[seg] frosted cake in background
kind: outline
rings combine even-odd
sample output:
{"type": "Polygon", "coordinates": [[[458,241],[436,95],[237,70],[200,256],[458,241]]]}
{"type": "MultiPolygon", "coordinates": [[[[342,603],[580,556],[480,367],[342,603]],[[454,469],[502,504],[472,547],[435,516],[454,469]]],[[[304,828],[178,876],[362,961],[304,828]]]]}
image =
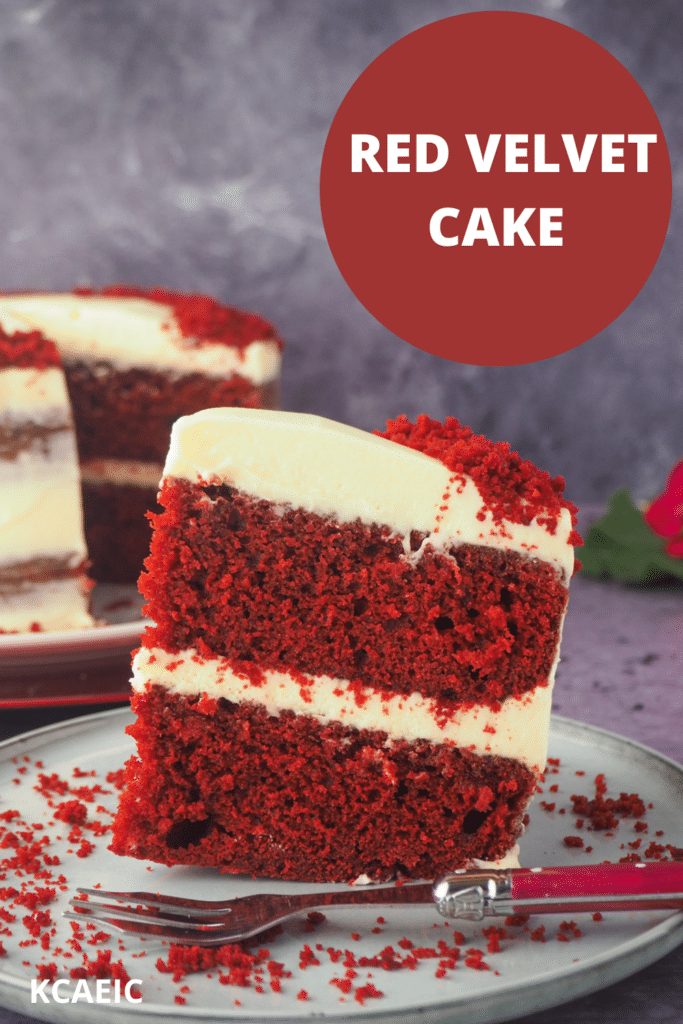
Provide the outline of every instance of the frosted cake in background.
{"type": "Polygon", "coordinates": [[[226,306],[207,296],[116,286],[96,292],[0,294],[0,323],[6,331],[39,331],[56,344],[62,360],[75,421],[83,487],[85,525],[92,575],[99,581],[135,583],[149,548],[150,530],[146,512],[156,507],[156,496],[173,422],[180,416],[213,405],[269,408],[276,405],[282,343],[271,324],[257,315],[226,306]]]}
{"type": "Polygon", "coordinates": [[[88,611],[88,595],[91,585],[85,574],[87,558],[83,533],[79,471],[71,410],[57,349],[37,332],[8,335],[0,330],[0,632],[19,632],[86,628],[94,623],[88,611]]]}
{"type": "Polygon", "coordinates": [[[113,834],[113,851],[161,863],[212,866],[224,871],[312,881],[384,880],[398,876],[427,877],[480,861],[499,861],[514,852],[529,802],[545,767],[552,691],[570,579],[574,569],[575,508],[562,498],[563,481],[540,471],[504,446],[476,436],[456,421],[396,420],[381,437],[310,415],[251,410],[209,409],[175,423],[161,490],[162,515],[155,516],[151,555],[140,583],[153,621],[134,660],[133,703],[138,756],[130,761],[113,834]]]}

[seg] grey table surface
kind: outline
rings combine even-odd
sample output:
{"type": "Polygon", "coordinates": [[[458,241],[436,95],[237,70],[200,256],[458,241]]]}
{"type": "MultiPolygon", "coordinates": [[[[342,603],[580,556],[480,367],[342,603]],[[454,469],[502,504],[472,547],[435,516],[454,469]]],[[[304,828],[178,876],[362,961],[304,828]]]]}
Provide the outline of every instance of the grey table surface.
{"type": "MultiPolygon", "coordinates": [[[[683,588],[644,590],[577,577],[573,583],[555,692],[554,709],[558,714],[591,723],[642,742],[683,763],[683,588]]],[[[520,1018],[526,1024],[640,1024],[645,1021],[664,1021],[683,1024],[683,945],[654,964],[627,979],[604,990],[557,1007],[520,1018]]],[[[9,735],[70,714],[62,708],[57,712],[3,712],[3,734],[9,735]]],[[[0,1009],[1,1024],[28,1024],[33,1019],[0,1009]]]]}

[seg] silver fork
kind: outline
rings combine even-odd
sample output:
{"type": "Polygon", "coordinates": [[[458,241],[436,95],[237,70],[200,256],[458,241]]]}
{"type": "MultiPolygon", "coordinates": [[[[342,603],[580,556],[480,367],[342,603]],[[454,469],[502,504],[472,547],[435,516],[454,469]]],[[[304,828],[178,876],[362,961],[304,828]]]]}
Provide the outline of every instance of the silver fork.
{"type": "Polygon", "coordinates": [[[217,945],[248,939],[305,911],[326,910],[332,907],[431,905],[444,917],[478,920],[495,915],[637,910],[683,910],[683,862],[655,862],[646,864],[603,864],[544,868],[496,870],[461,870],[443,876],[434,883],[416,882],[385,886],[371,886],[301,894],[259,894],[223,901],[202,901],[142,892],[107,892],[100,889],[77,889],[86,899],[73,898],[63,916],[75,920],[97,921],[119,931],[170,940],[183,945],[217,945]]]}

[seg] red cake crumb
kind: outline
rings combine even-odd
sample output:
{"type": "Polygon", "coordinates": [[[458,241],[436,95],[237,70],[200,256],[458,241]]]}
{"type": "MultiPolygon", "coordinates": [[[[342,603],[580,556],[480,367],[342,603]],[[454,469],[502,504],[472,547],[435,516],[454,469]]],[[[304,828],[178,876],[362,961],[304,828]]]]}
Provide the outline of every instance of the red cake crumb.
{"type": "Polygon", "coordinates": [[[530,914],[516,914],[514,915],[510,915],[506,917],[505,922],[506,926],[511,927],[521,927],[527,924],[530,919],[530,914]]]}
{"type": "Polygon", "coordinates": [[[83,961],[84,966],[73,968],[70,972],[70,977],[74,979],[87,978],[101,978],[118,979],[124,984],[131,980],[121,960],[113,962],[111,950],[101,950],[97,951],[96,959],[90,960],[84,954],[83,961]]]}
{"type": "Polygon", "coordinates": [[[581,795],[571,795],[574,814],[589,819],[591,828],[596,831],[614,829],[618,826],[619,819],[628,817],[641,818],[646,814],[645,804],[637,794],[621,793],[618,799],[606,797],[607,785],[604,774],[599,774],[595,780],[595,796],[593,800],[581,795]]]}
{"type": "MultiPolygon", "coordinates": [[[[387,430],[376,434],[419,451],[442,462],[461,482],[465,473],[472,478],[496,521],[506,520],[527,525],[537,518],[551,533],[555,531],[561,510],[566,507],[572,515],[572,523],[576,526],[577,508],[561,496],[565,485],[563,477],[551,478],[548,473],[537,469],[531,462],[522,460],[506,443],[495,443],[462,425],[454,418],[448,417],[443,424],[422,414],[414,425],[404,415],[387,423],[387,430]]],[[[583,543],[575,529],[569,540],[569,544],[578,545],[583,543]]]]}
{"type": "Polygon", "coordinates": [[[556,936],[559,941],[569,941],[569,937],[570,935],[577,939],[581,937],[582,933],[574,921],[562,921],[559,927],[558,935],[556,936]]]}
{"type": "Polygon", "coordinates": [[[122,789],[125,784],[125,779],[126,771],[124,767],[115,771],[109,772],[106,776],[106,781],[115,786],[116,789],[122,789]]]}
{"type": "Polygon", "coordinates": [[[54,343],[46,338],[39,331],[7,333],[0,326],[0,371],[8,368],[46,370],[51,367],[59,367],[61,363],[58,351],[54,343]]]}
{"type": "Polygon", "coordinates": [[[506,929],[494,926],[491,926],[483,929],[483,935],[488,939],[487,948],[488,953],[497,953],[501,951],[501,941],[507,938],[507,934],[506,929]]]}
{"type": "Polygon", "coordinates": [[[378,990],[372,983],[367,983],[366,985],[356,989],[354,995],[354,999],[362,1005],[364,1005],[366,999],[371,998],[380,998],[384,996],[383,992],[378,990]]]}
{"type": "MultiPolygon", "coordinates": [[[[168,449],[171,427],[176,419],[208,407],[233,406],[252,408],[272,408],[276,391],[275,383],[256,385],[243,376],[207,377],[198,371],[176,378],[161,370],[145,368],[116,369],[110,366],[105,374],[101,367],[80,362],[66,364],[65,375],[73,412],[80,458],[95,470],[100,460],[117,458],[137,462],[163,464],[168,449]],[[145,409],[143,430],[140,417],[140,409],[145,409]]],[[[147,507],[155,508],[156,487],[86,482],[84,507],[86,521],[94,514],[105,511],[101,506],[109,498],[127,533],[132,535],[132,526],[116,496],[120,485],[126,500],[134,499],[136,490],[146,496],[150,490],[154,496],[147,507]]]]}
{"type": "Polygon", "coordinates": [[[54,812],[54,817],[65,822],[73,824],[81,824],[87,819],[87,809],[85,805],[77,800],[70,800],[62,803],[58,805],[54,812]]]}
{"type": "Polygon", "coordinates": [[[41,772],[38,777],[39,781],[39,785],[34,787],[36,790],[44,795],[48,795],[53,792],[63,795],[69,792],[69,782],[60,778],[56,772],[49,775],[41,772]]]}
{"type": "Polygon", "coordinates": [[[310,966],[319,966],[320,962],[309,945],[305,944],[299,955],[299,965],[301,969],[305,969],[310,966]]]}
{"type": "Polygon", "coordinates": [[[218,966],[228,968],[227,973],[219,971],[220,984],[249,987],[254,972],[257,967],[267,961],[270,955],[268,950],[261,950],[256,954],[248,953],[241,945],[229,944],[219,947],[179,946],[174,944],[169,947],[167,960],[157,958],[156,965],[158,972],[172,974],[175,982],[179,981],[188,974],[206,970],[218,966]]]}
{"type": "Polygon", "coordinates": [[[484,954],[482,950],[474,948],[467,950],[467,955],[464,961],[465,966],[475,970],[484,971],[489,971],[491,968],[483,959],[484,954]]]}
{"type": "Polygon", "coordinates": [[[282,342],[271,324],[259,315],[223,305],[211,297],[199,294],[187,294],[160,288],[145,289],[121,284],[97,290],[86,288],[73,289],[75,294],[86,295],[100,295],[118,297],[141,298],[171,306],[173,310],[173,315],[182,336],[197,347],[209,344],[222,344],[242,349],[255,341],[273,340],[282,348],[282,342]]]}
{"type": "Polygon", "coordinates": [[[54,963],[47,964],[42,964],[36,965],[38,973],[38,980],[42,982],[46,980],[51,983],[55,981],[58,975],[58,966],[54,963]]]}

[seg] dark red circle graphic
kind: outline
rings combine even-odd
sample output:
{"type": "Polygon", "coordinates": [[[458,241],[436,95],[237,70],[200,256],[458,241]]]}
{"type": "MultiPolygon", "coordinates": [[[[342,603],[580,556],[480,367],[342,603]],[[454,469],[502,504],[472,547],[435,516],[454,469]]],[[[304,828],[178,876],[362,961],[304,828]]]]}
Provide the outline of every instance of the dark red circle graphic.
{"type": "Polygon", "coordinates": [[[671,170],[663,131],[649,100],[629,72],[605,49],[581,33],[549,19],[510,11],[457,15],[425,26],[393,44],[362,73],[342,102],[329,131],[322,162],[320,190],[324,226],[332,254],[351,291],[384,326],[413,346],[448,359],[478,365],[517,365],[551,357],[585,342],[613,321],[634,299],[653,269],[665,238],[671,206],[671,170]]]}

